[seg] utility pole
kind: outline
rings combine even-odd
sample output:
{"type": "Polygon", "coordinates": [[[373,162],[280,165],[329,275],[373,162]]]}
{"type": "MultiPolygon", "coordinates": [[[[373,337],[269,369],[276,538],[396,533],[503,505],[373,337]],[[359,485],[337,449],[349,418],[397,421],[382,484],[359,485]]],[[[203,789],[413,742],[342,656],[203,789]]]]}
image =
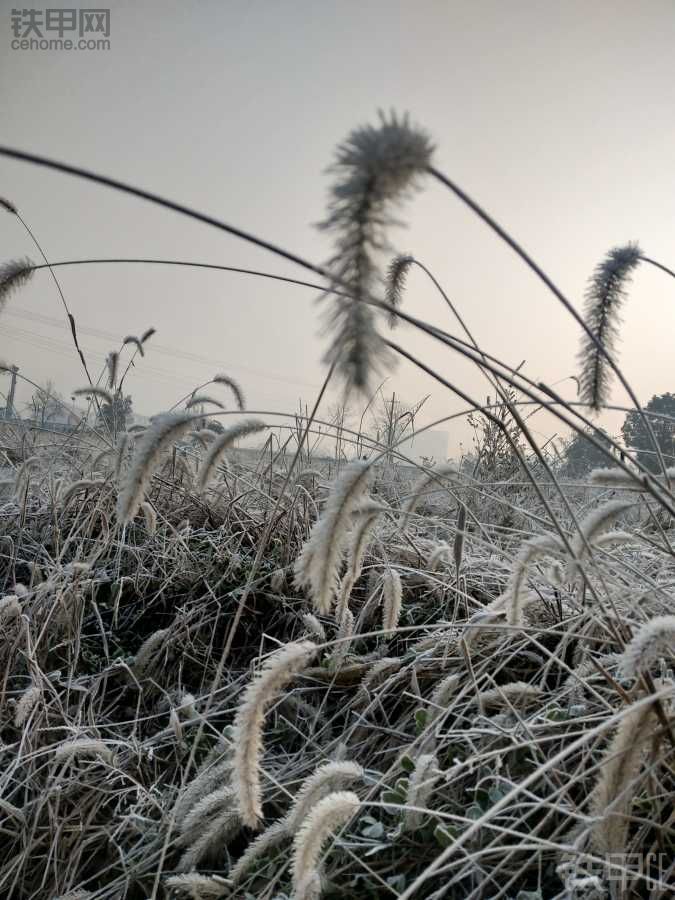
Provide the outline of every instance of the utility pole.
{"type": "Polygon", "coordinates": [[[14,365],[9,370],[11,377],[11,381],[5,409],[5,418],[8,419],[14,415],[14,400],[16,385],[16,378],[19,368],[14,365]]]}

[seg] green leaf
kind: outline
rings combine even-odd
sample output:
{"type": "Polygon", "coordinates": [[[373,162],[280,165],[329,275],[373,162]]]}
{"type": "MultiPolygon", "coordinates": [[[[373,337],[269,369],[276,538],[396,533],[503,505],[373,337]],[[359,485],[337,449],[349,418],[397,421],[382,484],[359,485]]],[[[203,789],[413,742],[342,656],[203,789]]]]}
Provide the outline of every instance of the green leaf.
{"type": "Polygon", "coordinates": [[[484,810],[488,809],[491,804],[490,801],[489,792],[482,788],[478,788],[475,792],[475,802],[484,810]]]}
{"type": "Polygon", "coordinates": [[[418,735],[423,732],[426,727],[427,723],[427,711],[423,709],[418,709],[415,713],[415,720],[416,730],[418,735]]]}
{"type": "Polygon", "coordinates": [[[510,791],[504,786],[493,786],[488,792],[488,796],[490,801],[490,805],[494,805],[505,796],[510,791]]]}
{"type": "Polygon", "coordinates": [[[396,781],[395,786],[395,791],[402,796],[404,801],[407,796],[409,788],[409,780],[406,778],[401,778],[396,781]]]}
{"type": "Polygon", "coordinates": [[[406,755],[402,757],[401,762],[401,766],[403,770],[409,773],[414,772],[415,764],[412,758],[406,755]]]}
{"type": "Polygon", "coordinates": [[[380,822],[375,822],[374,824],[368,825],[365,828],[361,829],[361,835],[368,838],[379,839],[383,837],[385,833],[384,825],[380,822]]]}
{"type": "Polygon", "coordinates": [[[445,848],[453,844],[457,837],[457,834],[453,828],[449,826],[437,825],[433,833],[438,844],[443,848],[445,848]]]}

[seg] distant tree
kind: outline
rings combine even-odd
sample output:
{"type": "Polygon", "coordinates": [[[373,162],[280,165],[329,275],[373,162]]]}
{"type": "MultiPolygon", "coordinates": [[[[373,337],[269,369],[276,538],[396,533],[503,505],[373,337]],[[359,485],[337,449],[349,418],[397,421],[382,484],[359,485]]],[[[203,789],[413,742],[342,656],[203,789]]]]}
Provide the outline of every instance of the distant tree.
{"type": "Polygon", "coordinates": [[[62,396],[58,393],[52,380],[48,379],[43,386],[37,387],[32,396],[27,408],[33,418],[43,426],[62,411],[64,409],[62,396]]]}
{"type": "Polygon", "coordinates": [[[579,478],[587,474],[593,469],[610,467],[612,464],[609,458],[589,440],[589,435],[593,436],[597,441],[611,451],[611,440],[606,431],[601,429],[599,434],[592,429],[588,429],[583,432],[577,433],[573,436],[563,449],[562,474],[566,477],[579,478]]]}
{"type": "MultiPolygon", "coordinates": [[[[405,439],[412,437],[415,433],[415,418],[427,400],[428,396],[412,404],[400,400],[393,392],[389,399],[380,391],[375,401],[369,406],[368,415],[370,421],[368,432],[377,445],[386,449],[386,461],[393,464],[395,448],[405,439]]],[[[367,455],[372,451],[366,451],[367,455]]]]}
{"type": "MultiPolygon", "coordinates": [[[[492,407],[490,417],[479,411],[471,413],[466,419],[474,431],[473,439],[474,449],[472,456],[474,463],[473,475],[489,481],[506,480],[519,472],[520,464],[518,454],[525,455],[520,426],[514,417],[512,411],[517,404],[517,393],[509,388],[505,393],[505,398],[493,406],[491,398],[487,397],[486,407],[492,407]]],[[[466,470],[471,463],[465,462],[464,466],[466,470]]]]}
{"type": "Polygon", "coordinates": [[[128,421],[133,412],[132,407],[133,404],[131,395],[124,395],[118,390],[113,396],[113,403],[102,401],[97,421],[98,426],[107,429],[110,433],[114,435],[125,429],[128,421]]]}
{"type": "MultiPolygon", "coordinates": [[[[675,466],[675,394],[665,393],[661,395],[654,395],[644,410],[667,466],[675,466]],[[668,418],[656,417],[663,416],[668,418]]],[[[638,461],[651,471],[658,471],[659,464],[652,440],[641,416],[636,410],[632,410],[626,415],[622,428],[622,434],[626,447],[636,452],[638,461]]]]}

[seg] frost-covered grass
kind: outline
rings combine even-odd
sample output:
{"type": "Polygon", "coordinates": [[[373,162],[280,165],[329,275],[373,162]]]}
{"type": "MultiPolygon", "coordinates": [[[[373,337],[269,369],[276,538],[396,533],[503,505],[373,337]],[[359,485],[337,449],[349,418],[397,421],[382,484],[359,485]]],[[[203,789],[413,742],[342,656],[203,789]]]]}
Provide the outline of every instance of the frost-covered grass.
{"type": "MultiPolygon", "coordinates": [[[[360,388],[404,346],[380,332],[380,313],[428,332],[448,350],[470,357],[489,381],[494,403],[482,406],[427,366],[430,376],[463,399],[478,440],[472,463],[413,466],[399,451],[392,410],[385,445],[340,420],[332,461],[311,451],[322,410],[295,417],[285,445],[269,439],[260,453],[244,457],[231,447],[236,437],[263,430],[265,415],[244,410],[243,392],[225,375],[201,386],[144,430],[122,430],[114,416],[94,429],[84,420],[71,432],[54,436],[16,423],[2,426],[0,456],[5,482],[0,504],[0,898],[190,898],[461,898],[498,900],[669,897],[675,891],[675,744],[673,492],[661,449],[656,474],[643,470],[629,449],[613,447],[584,415],[586,407],[603,407],[614,372],[627,385],[610,353],[626,274],[617,251],[594,277],[589,293],[581,380],[587,406],[575,407],[486,354],[460,319],[465,343],[406,314],[402,266],[391,265],[390,305],[377,300],[378,260],[390,207],[426,174],[446,185],[518,253],[563,305],[568,302],[520,247],[476,204],[431,165],[432,144],[400,119],[355,132],[340,150],[327,227],[336,234],[336,254],[326,269],[297,261],[327,279],[336,300],[329,318],[334,331],[328,376],[360,388]],[[533,403],[547,405],[566,427],[590,433],[610,470],[571,480],[563,459],[534,442],[527,423],[533,403]],[[208,431],[196,404],[211,405],[225,432],[208,431]],[[235,396],[237,410],[224,409],[219,386],[235,396]]],[[[122,340],[103,379],[83,389],[92,407],[114,407],[129,369],[127,353],[142,356],[152,332],[122,340]]],[[[0,301],[28,278],[25,263],[0,270],[0,301]]],[[[647,259],[631,244],[630,269],[647,259]]]]}

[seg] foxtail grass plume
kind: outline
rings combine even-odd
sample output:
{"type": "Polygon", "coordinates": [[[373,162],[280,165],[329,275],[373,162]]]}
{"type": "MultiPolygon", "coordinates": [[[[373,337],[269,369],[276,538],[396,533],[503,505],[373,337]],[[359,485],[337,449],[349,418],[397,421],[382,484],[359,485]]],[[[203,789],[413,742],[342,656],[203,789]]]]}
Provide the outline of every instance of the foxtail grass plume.
{"type": "Polygon", "coordinates": [[[385,636],[391,636],[398,626],[402,605],[402,582],[399,574],[395,569],[387,568],[384,574],[383,581],[383,599],[382,628],[385,636]]]}
{"type": "Polygon", "coordinates": [[[4,197],[0,196],[0,207],[4,208],[8,213],[16,215],[18,211],[17,207],[10,201],[4,197]]]}
{"type": "Polygon", "coordinates": [[[426,133],[412,126],[406,116],[400,119],[393,113],[389,118],[381,112],[379,126],[366,126],[355,129],[339,147],[331,170],[337,176],[331,190],[328,215],[319,227],[336,235],[336,252],[327,266],[343,290],[349,290],[350,297],[339,296],[335,299],[327,322],[333,340],[324,360],[329,364],[335,364],[348,389],[366,390],[374,377],[388,359],[388,351],[377,329],[374,309],[365,303],[380,278],[375,257],[387,244],[385,233],[387,226],[392,225],[391,209],[406,197],[416,185],[418,178],[430,163],[433,147],[426,133]]]}
{"type": "Polygon", "coordinates": [[[1,313],[9,297],[13,291],[18,290],[26,284],[32,275],[34,270],[34,263],[28,258],[20,260],[13,260],[1,265],[0,266],[0,311],[1,313]]]}
{"type": "Polygon", "coordinates": [[[448,556],[451,549],[446,541],[442,541],[434,546],[429,555],[427,560],[426,567],[430,573],[436,572],[441,564],[448,556]]]}
{"type": "Polygon", "coordinates": [[[251,828],[257,828],[262,818],[262,795],[260,765],[263,747],[262,736],[265,715],[268,708],[292,677],[306,667],[318,648],[310,640],[287,644],[269,658],[245,691],[236,715],[234,725],[235,732],[232,783],[235,791],[239,813],[244,824],[251,828]]]}
{"type": "Polygon", "coordinates": [[[239,410],[244,412],[245,406],[245,400],[243,392],[240,386],[235,380],[224,374],[218,374],[211,380],[216,384],[221,384],[229,387],[233,394],[239,410]]]}
{"type": "Polygon", "coordinates": [[[14,723],[15,727],[19,728],[23,727],[31,712],[42,698],[43,692],[40,686],[33,684],[23,692],[16,705],[14,716],[14,723]]]}
{"type": "Polygon", "coordinates": [[[647,671],[660,656],[675,652],[675,615],[663,615],[654,618],[642,626],[626,647],[621,658],[619,669],[620,675],[625,678],[634,678],[642,671],[647,671]]]}
{"type": "Polygon", "coordinates": [[[521,681],[515,681],[478,693],[478,702],[480,706],[488,708],[497,708],[524,707],[541,701],[544,694],[541,688],[521,681]]]}
{"type": "Polygon", "coordinates": [[[241,829],[241,821],[237,812],[233,789],[228,786],[221,786],[194,805],[188,814],[180,823],[180,836],[177,842],[186,849],[178,864],[178,870],[188,872],[209,856],[214,858],[223,851],[227,844],[241,829]]]}
{"type": "Polygon", "coordinates": [[[349,601],[354,584],[360,576],[362,569],[363,561],[371,533],[381,512],[385,511],[382,505],[369,500],[360,505],[357,511],[358,518],[352,531],[351,545],[349,550],[347,570],[341,581],[338,594],[338,601],[336,609],[336,620],[340,623],[349,601]]]}
{"type": "Polygon", "coordinates": [[[382,504],[370,500],[361,504],[357,511],[358,518],[353,530],[353,538],[349,554],[349,560],[348,577],[354,582],[358,579],[361,573],[365,554],[372,531],[380,514],[387,510],[382,504]]]}
{"type": "Polygon", "coordinates": [[[206,758],[198,770],[194,778],[185,785],[175,802],[173,813],[180,830],[185,831],[183,823],[196,805],[204,798],[220,788],[231,778],[232,760],[225,747],[217,745],[206,758]]]}
{"type": "Polygon", "coordinates": [[[170,629],[165,628],[153,632],[143,643],[137,652],[134,661],[134,671],[138,678],[143,676],[154,664],[161,650],[163,650],[170,635],[170,629]]]}
{"type": "Polygon", "coordinates": [[[241,829],[242,825],[236,810],[227,808],[211,818],[207,818],[201,823],[201,827],[195,835],[195,839],[187,848],[180,859],[177,867],[179,871],[188,872],[194,869],[205,859],[216,860],[222,856],[228,844],[237,834],[241,829]]]}
{"type": "Polygon", "coordinates": [[[295,565],[295,586],[307,589],[317,612],[324,615],[329,613],[337,590],[339,572],[343,559],[345,545],[348,537],[351,514],[357,507],[367,489],[370,472],[368,464],[364,461],[358,460],[349,464],[339,476],[327,501],[324,511],[313,527],[309,538],[304,545],[295,565]]]}
{"type": "Polygon", "coordinates": [[[61,493],[59,500],[62,506],[66,507],[72,498],[77,494],[83,491],[89,491],[94,488],[99,487],[105,483],[103,480],[81,479],[69,485],[67,489],[61,493]]]}
{"type": "Polygon", "coordinates": [[[359,798],[355,793],[348,791],[337,791],[326,796],[315,805],[306,817],[296,835],[294,842],[294,852],[292,864],[293,888],[292,900],[317,900],[321,893],[321,877],[318,867],[326,842],[355,815],[360,806],[359,798]]]}
{"type": "Polygon", "coordinates": [[[110,391],[96,385],[92,385],[76,389],[73,393],[74,396],[96,397],[112,406],[114,403],[114,397],[110,391]]]}
{"type": "Polygon", "coordinates": [[[266,856],[288,836],[284,820],[275,822],[257,836],[248,846],[245,851],[228,873],[228,882],[230,889],[236,888],[250,869],[253,863],[262,856],[266,856]]]}
{"type": "Polygon", "coordinates": [[[152,424],[143,434],[136,447],[134,455],[123,486],[119,494],[117,504],[117,517],[122,526],[131,522],[139,510],[147,486],[154,471],[161,460],[163,452],[177,439],[188,431],[193,421],[193,416],[183,413],[158,416],[152,424]]]}
{"type": "MultiPolygon", "coordinates": [[[[385,285],[385,299],[388,304],[396,310],[401,306],[408,272],[414,262],[414,258],[409,255],[397,255],[392,260],[389,265],[386,276],[385,285]]],[[[397,314],[392,310],[388,311],[389,324],[391,328],[395,327],[397,323],[397,314]]]]}
{"type": "Polygon", "coordinates": [[[305,779],[285,820],[287,830],[293,834],[298,830],[315,805],[326,795],[341,788],[348,784],[363,778],[365,770],[358,764],[351,761],[337,761],[326,763],[318,767],[312,775],[305,779]]]}
{"type": "Polygon", "coordinates": [[[522,616],[526,600],[525,588],[529,567],[535,562],[543,557],[553,554],[563,554],[565,549],[561,540],[553,534],[543,534],[534,536],[523,543],[513,563],[509,577],[507,596],[505,607],[507,624],[514,626],[520,626],[523,622],[522,616]]]}
{"type": "Polygon", "coordinates": [[[141,508],[145,521],[147,533],[151,536],[155,534],[157,526],[157,514],[155,509],[149,502],[145,501],[141,503],[141,508]]]}
{"type": "Polygon", "coordinates": [[[304,820],[318,802],[326,795],[362,778],[364,774],[362,767],[356,763],[348,761],[337,761],[323,764],[310,776],[303,783],[290,810],[284,818],[272,824],[253,841],[249,845],[234,867],[229,872],[228,881],[232,889],[239,884],[256,859],[266,855],[276,846],[296,833],[304,820]]]}
{"type": "Polygon", "coordinates": [[[0,598],[0,624],[5,625],[21,615],[21,606],[17,594],[10,594],[0,598]]]}
{"type": "Polygon", "coordinates": [[[62,742],[55,747],[53,757],[54,762],[60,762],[66,760],[72,760],[80,756],[91,757],[100,757],[107,762],[112,762],[113,758],[113,753],[110,747],[100,740],[93,738],[82,737],[62,742]]]}
{"type": "Polygon", "coordinates": [[[115,449],[115,459],[113,472],[115,480],[119,480],[129,440],[129,432],[121,432],[117,439],[115,449]]]}
{"type": "MultiPolygon", "coordinates": [[[[586,292],[585,321],[600,346],[613,358],[619,333],[621,307],[626,297],[625,288],[632,272],[640,262],[641,250],[637,244],[631,243],[624,246],[613,248],[597,267],[591,278],[586,292]]],[[[584,332],[579,357],[581,368],[579,380],[579,395],[582,402],[588,403],[596,413],[608,402],[612,370],[608,361],[594,341],[584,332]]]]}
{"type": "Polygon", "coordinates": [[[636,709],[628,709],[622,718],[603,758],[598,779],[590,799],[590,812],[597,821],[592,830],[592,843],[600,853],[615,854],[625,853],[630,822],[628,816],[635,792],[631,785],[638,777],[645,748],[652,738],[657,721],[652,703],[636,709]]]}
{"type": "Polygon", "coordinates": [[[629,473],[618,467],[616,468],[598,468],[591,471],[588,476],[589,482],[596,486],[617,489],[643,491],[647,489],[647,485],[643,482],[642,477],[637,474],[629,473]]]}
{"type": "Polygon", "coordinates": [[[144,349],[142,340],[137,337],[133,335],[128,335],[123,340],[122,345],[133,344],[142,357],[144,356],[144,349]]]}
{"type": "Polygon", "coordinates": [[[437,464],[430,472],[424,472],[413,486],[411,495],[403,506],[401,522],[401,531],[405,531],[410,519],[423,495],[442,489],[441,479],[447,478],[458,479],[459,474],[455,466],[449,463],[437,464]]]}
{"type": "Polygon", "coordinates": [[[225,409],[224,404],[206,395],[193,395],[186,403],[186,408],[189,409],[202,404],[211,404],[221,409],[225,409]]]}
{"type": "MultiPolygon", "coordinates": [[[[410,777],[406,797],[406,806],[413,807],[422,807],[426,806],[432,794],[436,783],[440,777],[437,758],[433,753],[420,754],[415,764],[415,767],[410,777]]],[[[402,827],[402,831],[413,831],[421,825],[425,814],[417,809],[405,809],[402,827]]]]}
{"type": "Polygon", "coordinates": [[[210,445],[197,475],[197,487],[200,492],[204,492],[215,475],[217,466],[226,450],[238,440],[268,428],[265,424],[257,420],[246,420],[223,431],[210,445]]]}
{"type": "Polygon", "coordinates": [[[307,630],[308,634],[317,639],[321,643],[326,643],[326,634],[323,626],[313,614],[307,613],[302,616],[302,620],[307,630]]]}
{"type": "Polygon", "coordinates": [[[108,379],[110,389],[114,390],[116,386],[119,360],[119,354],[115,351],[111,351],[107,357],[108,379]]]}
{"type": "Polygon", "coordinates": [[[227,882],[217,876],[207,876],[201,875],[195,872],[169,876],[164,883],[172,891],[177,891],[181,895],[192,900],[215,900],[230,893],[227,882]]]}
{"type": "Polygon", "coordinates": [[[592,545],[602,532],[613,525],[623,513],[627,511],[633,504],[629,501],[617,500],[612,500],[591,511],[579,524],[579,531],[575,534],[571,543],[572,557],[566,573],[566,579],[571,582],[576,576],[580,564],[587,555],[587,545],[592,545]]]}

